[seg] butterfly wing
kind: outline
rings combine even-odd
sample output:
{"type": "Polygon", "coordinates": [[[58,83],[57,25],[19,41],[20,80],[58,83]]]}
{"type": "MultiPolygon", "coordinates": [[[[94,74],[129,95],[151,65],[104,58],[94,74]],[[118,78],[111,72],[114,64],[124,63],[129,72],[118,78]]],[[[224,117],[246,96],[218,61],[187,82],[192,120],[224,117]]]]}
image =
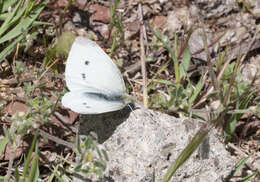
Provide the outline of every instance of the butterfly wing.
{"type": "Polygon", "coordinates": [[[70,91],[71,92],[66,93],[62,99],[62,105],[69,108],[74,111],[83,114],[95,114],[107,112],[122,109],[126,104],[121,96],[126,94],[126,90],[125,85],[123,79],[119,70],[112,60],[109,57],[96,43],[86,38],[82,37],[77,37],[74,42],[70,51],[67,61],[65,71],[65,76],[66,84],[70,91]]]}
{"type": "Polygon", "coordinates": [[[84,37],[77,37],[74,42],[71,49],[67,60],[65,72],[65,77],[67,86],[70,91],[85,90],[89,92],[97,92],[99,91],[114,94],[122,94],[126,92],[125,85],[123,79],[119,70],[115,64],[105,52],[94,42],[84,37]]]}
{"type": "Polygon", "coordinates": [[[62,102],[63,106],[70,108],[72,111],[83,114],[98,114],[123,109],[126,105],[123,99],[120,98],[120,96],[108,96],[101,94],[97,94],[89,93],[85,91],[79,91],[75,92],[69,92],[64,95],[62,99],[62,102]]]}

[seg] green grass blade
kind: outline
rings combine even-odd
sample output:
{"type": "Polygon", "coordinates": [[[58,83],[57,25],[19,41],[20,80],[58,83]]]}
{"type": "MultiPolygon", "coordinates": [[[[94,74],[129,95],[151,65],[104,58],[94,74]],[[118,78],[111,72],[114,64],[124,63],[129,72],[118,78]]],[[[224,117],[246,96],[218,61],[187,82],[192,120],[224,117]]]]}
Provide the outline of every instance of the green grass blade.
{"type": "Polygon", "coordinates": [[[183,79],[181,78],[186,77],[187,71],[190,65],[190,63],[191,55],[188,47],[186,47],[184,51],[184,54],[182,60],[180,64],[180,79],[183,79]]]}
{"type": "Polygon", "coordinates": [[[0,44],[18,36],[24,32],[25,30],[29,30],[28,29],[33,22],[38,16],[45,6],[46,0],[45,2],[40,4],[36,7],[35,8],[33,12],[30,16],[28,16],[23,19],[21,19],[19,23],[10,31],[0,39],[0,44]]]}
{"type": "Polygon", "coordinates": [[[25,17],[27,18],[21,20],[19,24],[17,25],[10,31],[0,39],[0,44],[12,39],[18,36],[28,29],[31,24],[32,24],[33,20],[33,19],[29,17],[25,17]]]}
{"type": "MultiPolygon", "coordinates": [[[[234,133],[236,129],[237,123],[240,119],[242,117],[243,113],[234,113],[236,114],[232,114],[232,116],[230,120],[225,128],[224,137],[225,135],[225,140],[228,141],[232,138],[232,134],[234,133]]],[[[253,91],[249,93],[249,92],[244,93],[242,96],[237,95],[236,104],[236,110],[247,109],[249,102],[256,93],[258,91],[253,91]]],[[[238,91],[235,92],[238,94],[238,91]]]]}
{"type": "Polygon", "coordinates": [[[155,80],[155,79],[160,73],[166,69],[170,62],[170,60],[167,61],[167,62],[163,64],[152,78],[150,83],[149,82],[149,85],[147,89],[148,93],[154,86],[153,84],[150,84],[154,82],[152,81],[155,80]]]}
{"type": "Polygon", "coordinates": [[[2,0],[4,1],[0,1],[1,2],[0,5],[1,9],[0,13],[6,12],[8,9],[8,8],[14,6],[12,5],[18,1],[16,0],[2,0]]]}
{"type": "Polygon", "coordinates": [[[54,169],[53,171],[52,169],[52,173],[49,177],[47,181],[48,182],[52,182],[52,181],[54,178],[56,173],[57,173],[59,165],[56,165],[54,169]]]}
{"type": "Polygon", "coordinates": [[[158,83],[164,84],[168,86],[175,87],[176,87],[176,83],[175,85],[173,82],[166,80],[158,79],[154,79],[153,82],[158,83]]]}
{"type": "Polygon", "coordinates": [[[36,144],[37,139],[38,135],[38,132],[36,132],[36,134],[34,136],[33,141],[31,145],[30,149],[26,158],[24,167],[23,176],[23,182],[25,182],[26,176],[26,174],[29,168],[30,158],[31,160],[32,153],[36,144]]]}
{"type": "Polygon", "coordinates": [[[2,51],[0,53],[0,64],[2,60],[13,50],[17,43],[21,41],[24,37],[24,35],[21,35],[10,44],[2,51]]]}
{"type": "Polygon", "coordinates": [[[0,153],[2,153],[5,148],[5,147],[7,144],[9,140],[8,137],[4,137],[0,142],[0,153]]]}
{"type": "Polygon", "coordinates": [[[191,141],[181,153],[177,158],[173,164],[167,171],[167,172],[164,176],[162,182],[168,182],[171,178],[173,175],[177,170],[191,155],[197,148],[200,144],[205,138],[207,135],[209,131],[209,129],[200,129],[196,134],[191,141]]]}
{"type": "Polygon", "coordinates": [[[38,151],[36,146],[36,148],[35,155],[34,155],[31,168],[29,175],[28,182],[37,182],[39,175],[38,160],[38,151]]]}
{"type": "Polygon", "coordinates": [[[239,161],[240,162],[236,165],[234,173],[241,169],[242,168],[243,168],[247,161],[251,156],[251,155],[248,156],[239,161]]]}
{"type": "Polygon", "coordinates": [[[239,182],[246,182],[250,179],[256,176],[257,174],[257,172],[255,172],[252,174],[247,176],[240,180],[237,181],[239,182]]]}
{"type": "Polygon", "coordinates": [[[204,85],[203,82],[203,76],[201,76],[201,77],[195,88],[195,89],[192,94],[189,98],[188,102],[189,102],[190,105],[193,104],[193,103],[201,91],[204,85]]]}
{"type": "MultiPolygon", "coordinates": [[[[25,11],[25,7],[23,10],[19,9],[19,11],[17,15],[15,16],[9,24],[8,27],[10,27],[10,25],[14,24],[16,21],[20,19],[22,14],[21,11],[22,13],[24,9],[25,11]]],[[[34,21],[32,24],[32,26],[47,25],[54,25],[51,23],[38,21],[34,21]]],[[[5,21],[10,15],[10,13],[5,13],[0,15],[0,20],[5,21]]],[[[3,24],[0,28],[0,30],[2,26],[3,26],[3,24]]],[[[1,30],[0,32],[2,32],[1,30]]]]}
{"type": "MultiPolygon", "coordinates": [[[[56,168],[57,166],[57,170],[54,170],[52,174],[54,174],[54,176],[55,176],[57,181],[62,182],[67,182],[67,180],[63,179],[62,175],[59,171],[58,169],[62,166],[58,166],[57,164],[56,168]]],[[[49,179],[48,180],[49,182],[49,179]]]]}
{"type": "Polygon", "coordinates": [[[259,90],[255,90],[251,92],[246,94],[245,95],[246,98],[242,99],[242,100],[239,106],[239,109],[246,109],[249,103],[249,102],[252,98],[258,91],[259,90]]]}
{"type": "Polygon", "coordinates": [[[14,17],[18,11],[20,6],[22,5],[20,4],[24,2],[22,1],[20,1],[16,6],[12,12],[13,13],[7,13],[7,16],[3,24],[1,25],[0,30],[0,36],[9,28],[10,28],[11,25],[10,24],[11,21],[14,17]]]}
{"type": "Polygon", "coordinates": [[[20,180],[19,172],[17,167],[15,167],[15,176],[14,174],[15,178],[15,182],[19,182],[20,180]]]}
{"type": "Polygon", "coordinates": [[[152,31],[155,36],[163,45],[163,46],[169,53],[173,62],[174,62],[174,66],[175,74],[176,83],[179,83],[180,81],[179,65],[178,62],[177,52],[175,52],[177,49],[177,35],[175,32],[175,51],[173,51],[173,50],[168,43],[168,41],[165,41],[161,33],[158,31],[153,30],[148,24],[149,29],[152,31]]]}
{"type": "Polygon", "coordinates": [[[51,23],[39,21],[34,21],[32,24],[33,27],[43,25],[48,25],[53,26],[53,24],[51,23]]]}
{"type": "MultiPolygon", "coordinates": [[[[175,31],[174,37],[174,55],[176,55],[172,57],[172,59],[174,63],[175,79],[177,84],[181,83],[180,82],[180,72],[178,60],[178,37],[176,32],[175,31]]],[[[171,54],[172,55],[173,53],[171,53],[171,54]]],[[[172,49],[170,50],[172,51],[172,49]]]]}
{"type": "MultiPolygon", "coordinates": [[[[25,11],[26,7],[22,5],[19,6],[17,6],[17,12],[15,12],[15,15],[12,19],[8,24],[7,27],[10,28],[12,26],[13,27],[18,24],[23,17],[23,15],[25,11]]],[[[24,3],[24,0],[23,0],[22,4],[24,3]]],[[[8,17],[8,12],[7,15],[8,17]]]]}
{"type": "Polygon", "coordinates": [[[34,2],[35,4],[34,0],[27,0],[26,7],[26,9],[24,15],[26,18],[29,14],[30,16],[30,13],[32,10],[34,6],[34,2]]]}

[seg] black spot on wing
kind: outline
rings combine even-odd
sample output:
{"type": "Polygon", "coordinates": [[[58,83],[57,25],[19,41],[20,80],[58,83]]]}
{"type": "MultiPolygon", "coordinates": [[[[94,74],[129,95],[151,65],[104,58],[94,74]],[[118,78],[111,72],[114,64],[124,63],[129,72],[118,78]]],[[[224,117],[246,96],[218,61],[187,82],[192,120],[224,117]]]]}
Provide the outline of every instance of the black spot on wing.
{"type": "Polygon", "coordinates": [[[89,63],[89,61],[87,60],[83,63],[86,65],[90,64],[89,63]]]}
{"type": "Polygon", "coordinates": [[[82,103],[85,108],[90,108],[90,106],[88,106],[86,102],[84,102],[82,103]]]}
{"type": "Polygon", "coordinates": [[[84,81],[86,79],[86,75],[87,74],[83,73],[81,75],[84,81]]]}

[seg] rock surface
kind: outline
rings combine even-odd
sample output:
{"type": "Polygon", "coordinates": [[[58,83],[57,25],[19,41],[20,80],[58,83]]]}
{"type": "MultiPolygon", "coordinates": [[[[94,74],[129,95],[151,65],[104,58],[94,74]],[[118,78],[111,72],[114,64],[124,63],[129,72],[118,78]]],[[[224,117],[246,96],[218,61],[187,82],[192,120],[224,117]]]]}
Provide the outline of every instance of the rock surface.
{"type": "MultiPolygon", "coordinates": [[[[81,136],[91,131],[96,132],[99,137],[99,141],[106,149],[109,156],[108,168],[109,181],[122,182],[147,182],[152,181],[153,171],[155,172],[155,181],[160,181],[167,170],[199,129],[203,122],[186,118],[179,119],[162,113],[140,108],[131,112],[126,108],[125,110],[99,115],[93,115],[85,117],[81,123],[80,130],[81,136]]],[[[236,162],[225,149],[224,145],[220,141],[217,133],[214,128],[209,135],[197,151],[194,152],[184,165],[179,168],[171,180],[175,182],[192,182],[198,181],[202,182],[211,181],[221,181],[228,180],[228,176],[234,167],[236,162]]]]}

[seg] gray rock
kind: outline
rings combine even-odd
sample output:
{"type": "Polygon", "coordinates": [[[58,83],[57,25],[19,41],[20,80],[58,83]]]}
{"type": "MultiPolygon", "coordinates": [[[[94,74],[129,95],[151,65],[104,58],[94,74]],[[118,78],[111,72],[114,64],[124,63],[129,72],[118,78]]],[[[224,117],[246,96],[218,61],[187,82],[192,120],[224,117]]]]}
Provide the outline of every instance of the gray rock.
{"type": "MultiPolygon", "coordinates": [[[[189,48],[190,48],[190,52],[194,54],[195,53],[197,53],[198,54],[193,55],[192,57],[207,61],[207,56],[205,51],[201,51],[204,49],[203,36],[203,30],[199,28],[200,29],[196,29],[192,34],[188,42],[189,48]],[[200,51],[199,55],[198,53],[197,52],[200,51]]],[[[208,31],[207,33],[206,31],[207,44],[209,48],[209,53],[210,55],[212,51],[212,47],[209,47],[212,38],[212,34],[208,31]]]]}
{"type": "MultiPolygon", "coordinates": [[[[106,149],[109,156],[108,169],[109,181],[122,182],[145,182],[152,181],[153,171],[155,174],[155,182],[160,181],[167,170],[192,138],[196,132],[204,123],[200,121],[187,118],[178,119],[163,113],[153,111],[140,108],[133,111],[129,114],[127,107],[125,110],[99,115],[92,115],[84,117],[81,123],[80,132],[82,136],[92,131],[96,132],[99,137],[99,141],[106,149]]],[[[175,182],[192,182],[198,181],[203,182],[212,181],[223,181],[230,173],[234,167],[236,162],[225,149],[224,145],[220,141],[216,130],[214,128],[201,146],[192,155],[178,170],[171,180],[175,182]]]]}

